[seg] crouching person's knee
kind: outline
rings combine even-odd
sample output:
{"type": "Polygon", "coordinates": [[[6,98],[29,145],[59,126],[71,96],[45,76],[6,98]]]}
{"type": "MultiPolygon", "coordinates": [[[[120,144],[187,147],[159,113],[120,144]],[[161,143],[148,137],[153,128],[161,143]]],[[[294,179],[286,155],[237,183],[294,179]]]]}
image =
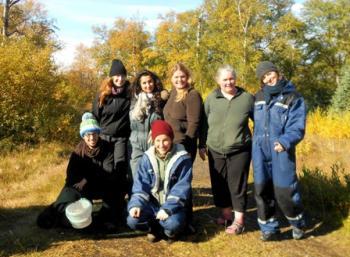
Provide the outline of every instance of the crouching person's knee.
{"type": "Polygon", "coordinates": [[[143,220],[139,218],[134,218],[129,215],[127,218],[127,225],[133,230],[148,231],[149,229],[149,224],[148,222],[143,220]]]}
{"type": "Polygon", "coordinates": [[[186,224],[185,219],[185,214],[183,213],[179,213],[177,214],[176,214],[169,216],[169,218],[164,221],[161,221],[160,224],[163,228],[164,229],[164,233],[167,237],[171,238],[176,236],[183,232],[184,229],[186,224]]]}

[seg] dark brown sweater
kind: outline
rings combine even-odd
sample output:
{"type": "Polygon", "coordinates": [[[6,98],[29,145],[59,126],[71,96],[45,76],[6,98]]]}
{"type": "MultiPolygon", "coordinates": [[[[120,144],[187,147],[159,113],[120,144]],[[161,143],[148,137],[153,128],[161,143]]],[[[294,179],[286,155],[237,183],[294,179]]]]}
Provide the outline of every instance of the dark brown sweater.
{"type": "Polygon", "coordinates": [[[174,140],[175,143],[184,143],[186,139],[186,136],[192,139],[198,138],[198,130],[202,113],[203,106],[203,102],[199,92],[192,88],[190,88],[188,93],[185,99],[179,102],[175,102],[177,91],[176,93],[176,89],[172,89],[168,100],[163,110],[164,118],[173,128],[175,137],[174,140]]]}

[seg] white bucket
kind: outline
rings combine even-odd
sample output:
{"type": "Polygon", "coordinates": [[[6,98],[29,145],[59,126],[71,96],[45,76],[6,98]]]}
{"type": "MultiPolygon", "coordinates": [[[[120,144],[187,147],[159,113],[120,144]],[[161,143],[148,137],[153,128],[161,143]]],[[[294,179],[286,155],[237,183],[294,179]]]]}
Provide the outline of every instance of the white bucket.
{"type": "Polygon", "coordinates": [[[70,222],[73,228],[80,229],[84,228],[90,225],[92,221],[91,212],[92,214],[92,205],[90,201],[84,198],[81,198],[81,199],[70,204],[66,207],[65,212],[66,216],[70,222]]]}

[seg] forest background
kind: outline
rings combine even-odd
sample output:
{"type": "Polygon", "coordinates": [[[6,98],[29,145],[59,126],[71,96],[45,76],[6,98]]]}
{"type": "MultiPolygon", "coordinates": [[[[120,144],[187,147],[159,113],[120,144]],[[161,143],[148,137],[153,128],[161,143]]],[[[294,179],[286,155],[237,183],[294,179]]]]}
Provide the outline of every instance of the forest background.
{"type": "MultiPolygon", "coordinates": [[[[95,40],[91,46],[80,45],[76,50],[76,55],[72,64],[64,69],[55,64],[53,56],[61,47],[59,39],[55,33],[57,29],[53,20],[46,15],[44,6],[33,0],[4,0],[0,5],[2,15],[0,43],[0,153],[2,160],[0,164],[0,185],[5,191],[27,181],[39,168],[30,161],[36,151],[49,152],[62,161],[79,139],[77,131],[82,112],[90,110],[92,100],[97,92],[100,82],[107,76],[111,60],[118,57],[126,64],[131,82],[137,71],[146,68],[158,73],[166,87],[170,89],[168,70],[178,61],[184,62],[191,70],[197,88],[205,99],[209,92],[216,87],[213,77],[218,65],[229,63],[237,70],[238,84],[253,94],[260,88],[255,75],[255,68],[261,60],[270,60],[281,68],[285,77],[293,82],[304,96],[308,106],[307,131],[305,139],[298,147],[299,173],[302,178],[305,197],[304,201],[309,210],[324,221],[331,220],[340,227],[344,227],[348,239],[350,232],[349,218],[350,200],[350,163],[349,159],[350,141],[350,0],[306,0],[300,13],[296,15],[291,12],[292,0],[204,0],[201,6],[194,10],[178,13],[174,12],[163,14],[162,21],[153,34],[147,31],[143,22],[136,19],[116,19],[112,27],[100,26],[94,27],[95,40]]],[[[19,207],[22,203],[5,199],[0,210],[19,207]]]]}

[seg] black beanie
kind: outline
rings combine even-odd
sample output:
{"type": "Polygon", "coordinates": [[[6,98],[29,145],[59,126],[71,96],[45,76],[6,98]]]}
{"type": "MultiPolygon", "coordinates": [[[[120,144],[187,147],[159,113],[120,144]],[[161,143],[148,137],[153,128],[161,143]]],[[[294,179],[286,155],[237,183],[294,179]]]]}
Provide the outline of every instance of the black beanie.
{"type": "Polygon", "coordinates": [[[110,77],[117,75],[122,75],[126,76],[127,74],[126,68],[125,67],[123,63],[118,59],[114,59],[112,62],[112,63],[109,74],[110,77]]]}
{"type": "Polygon", "coordinates": [[[277,67],[271,62],[269,61],[264,61],[259,63],[256,69],[256,74],[257,78],[261,81],[263,76],[267,73],[271,71],[279,72],[278,71],[277,67]]]}

